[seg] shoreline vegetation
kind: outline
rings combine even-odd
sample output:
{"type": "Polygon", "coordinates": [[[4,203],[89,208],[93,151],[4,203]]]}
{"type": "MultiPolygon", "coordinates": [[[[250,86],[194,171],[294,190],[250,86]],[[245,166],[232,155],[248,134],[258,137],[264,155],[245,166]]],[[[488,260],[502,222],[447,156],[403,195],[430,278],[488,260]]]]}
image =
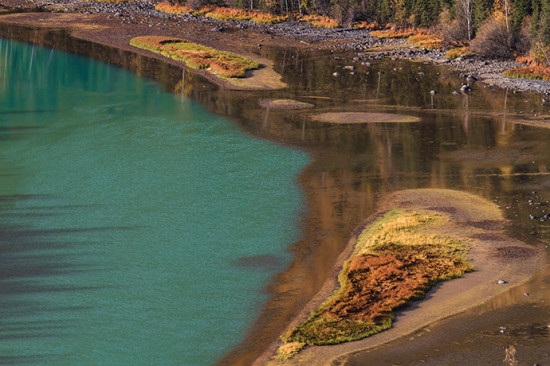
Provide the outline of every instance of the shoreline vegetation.
{"type": "Polygon", "coordinates": [[[504,229],[507,222],[500,211],[490,202],[468,193],[442,189],[415,189],[397,192],[390,196],[375,215],[363,222],[354,232],[334,271],[334,276],[281,336],[280,340],[254,364],[274,365],[327,364],[337,356],[373,347],[401,337],[443,318],[456,314],[483,303],[503,292],[528,280],[540,266],[542,251],[505,235],[504,229]],[[423,299],[421,308],[406,309],[413,301],[423,299]],[[427,292],[442,280],[437,290],[424,299],[427,292]]]}
{"type": "Polygon", "coordinates": [[[393,311],[406,306],[413,301],[422,299],[428,291],[438,282],[460,277],[466,272],[473,271],[473,266],[465,259],[470,247],[466,241],[424,232],[447,223],[450,218],[439,214],[422,214],[408,210],[392,209],[358,232],[352,255],[344,264],[338,276],[339,289],[311,314],[307,320],[282,336],[284,343],[277,352],[282,359],[289,358],[299,349],[308,345],[331,345],[361,339],[390,328],[394,318],[393,311]]]}

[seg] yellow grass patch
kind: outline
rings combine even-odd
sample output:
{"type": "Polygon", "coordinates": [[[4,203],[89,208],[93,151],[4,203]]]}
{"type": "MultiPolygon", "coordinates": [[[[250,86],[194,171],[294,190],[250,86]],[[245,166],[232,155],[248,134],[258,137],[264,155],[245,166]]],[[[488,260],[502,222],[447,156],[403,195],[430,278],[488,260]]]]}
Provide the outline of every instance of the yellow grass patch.
{"type": "Polygon", "coordinates": [[[186,41],[181,39],[157,36],[134,37],[129,43],[133,46],[151,51],[173,59],[183,61],[190,67],[198,69],[207,69],[218,76],[226,78],[240,78],[245,77],[247,71],[259,68],[260,64],[248,58],[232,53],[223,51],[219,51],[212,48],[186,41]]]}
{"type": "Polygon", "coordinates": [[[370,23],[365,21],[360,21],[362,22],[356,22],[353,24],[353,28],[367,29],[370,30],[380,30],[383,28],[391,27],[392,26],[388,24],[384,26],[380,25],[379,23],[375,21],[370,23]]]}
{"type": "Polygon", "coordinates": [[[287,360],[291,358],[304,348],[307,344],[300,342],[289,342],[284,344],[277,349],[277,355],[280,360],[287,360]]]}

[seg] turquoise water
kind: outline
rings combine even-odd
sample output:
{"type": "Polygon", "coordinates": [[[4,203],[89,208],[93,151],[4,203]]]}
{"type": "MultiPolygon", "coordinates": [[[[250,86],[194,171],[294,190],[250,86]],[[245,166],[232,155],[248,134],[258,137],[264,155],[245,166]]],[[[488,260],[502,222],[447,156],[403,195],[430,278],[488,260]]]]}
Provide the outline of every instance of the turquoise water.
{"type": "Polygon", "coordinates": [[[285,251],[299,236],[299,217],[303,199],[295,175],[309,162],[306,153],[252,138],[238,129],[234,123],[212,114],[194,101],[164,92],[157,84],[117,68],[86,58],[0,39],[0,312],[0,363],[56,365],[211,365],[242,338],[267,296],[261,291],[275,272],[282,270],[290,257],[285,251]]]}

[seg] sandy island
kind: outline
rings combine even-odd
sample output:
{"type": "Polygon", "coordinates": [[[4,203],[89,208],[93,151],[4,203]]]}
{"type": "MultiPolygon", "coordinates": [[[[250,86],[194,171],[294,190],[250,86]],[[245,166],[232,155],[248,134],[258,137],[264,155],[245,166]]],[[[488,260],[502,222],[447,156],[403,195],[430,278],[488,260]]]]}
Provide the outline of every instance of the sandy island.
{"type": "Polygon", "coordinates": [[[377,213],[360,225],[353,234],[345,250],[339,258],[332,276],[327,281],[322,289],[287,329],[292,329],[306,320],[313,309],[317,309],[339,287],[338,276],[347,260],[353,253],[359,237],[375,221],[391,210],[398,209],[423,215],[434,215],[445,218],[445,224],[422,229],[422,233],[448,237],[468,243],[469,249],[466,260],[473,265],[474,271],[459,278],[439,283],[428,293],[425,299],[415,302],[409,307],[395,312],[395,319],[391,328],[361,340],[328,346],[308,346],[291,359],[283,361],[276,356],[275,351],[282,343],[274,344],[269,351],[256,361],[255,365],[328,365],[338,356],[375,347],[409,334],[432,323],[484,303],[493,297],[525,282],[535,273],[542,260],[542,251],[525,243],[507,236],[504,230],[507,222],[498,208],[493,203],[468,193],[441,189],[417,189],[398,192],[388,198],[377,213]]]}

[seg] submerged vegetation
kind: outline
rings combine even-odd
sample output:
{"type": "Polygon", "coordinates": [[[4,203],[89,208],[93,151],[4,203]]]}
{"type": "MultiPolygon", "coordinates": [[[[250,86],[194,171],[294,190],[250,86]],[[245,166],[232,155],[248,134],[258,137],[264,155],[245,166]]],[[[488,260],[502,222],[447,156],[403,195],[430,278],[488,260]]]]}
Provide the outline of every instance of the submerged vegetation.
{"type": "Polygon", "coordinates": [[[151,51],[173,59],[183,61],[190,67],[198,69],[208,69],[220,77],[229,78],[240,78],[246,76],[246,72],[260,67],[259,63],[243,56],[237,55],[233,53],[222,51],[176,38],[157,36],[144,36],[131,39],[130,44],[133,46],[151,51]]]}
{"type": "Polygon", "coordinates": [[[392,210],[364,229],[356,238],[353,254],[345,263],[339,275],[339,289],[317,309],[313,311],[306,321],[289,331],[282,337],[285,343],[281,348],[280,354],[286,355],[306,345],[325,345],[357,340],[389,328],[393,319],[393,311],[406,305],[413,300],[422,298],[428,290],[438,282],[459,277],[473,268],[465,259],[469,248],[466,243],[452,238],[431,234],[426,229],[441,227],[447,222],[445,217],[433,214],[428,215],[400,210],[392,210]]]}

